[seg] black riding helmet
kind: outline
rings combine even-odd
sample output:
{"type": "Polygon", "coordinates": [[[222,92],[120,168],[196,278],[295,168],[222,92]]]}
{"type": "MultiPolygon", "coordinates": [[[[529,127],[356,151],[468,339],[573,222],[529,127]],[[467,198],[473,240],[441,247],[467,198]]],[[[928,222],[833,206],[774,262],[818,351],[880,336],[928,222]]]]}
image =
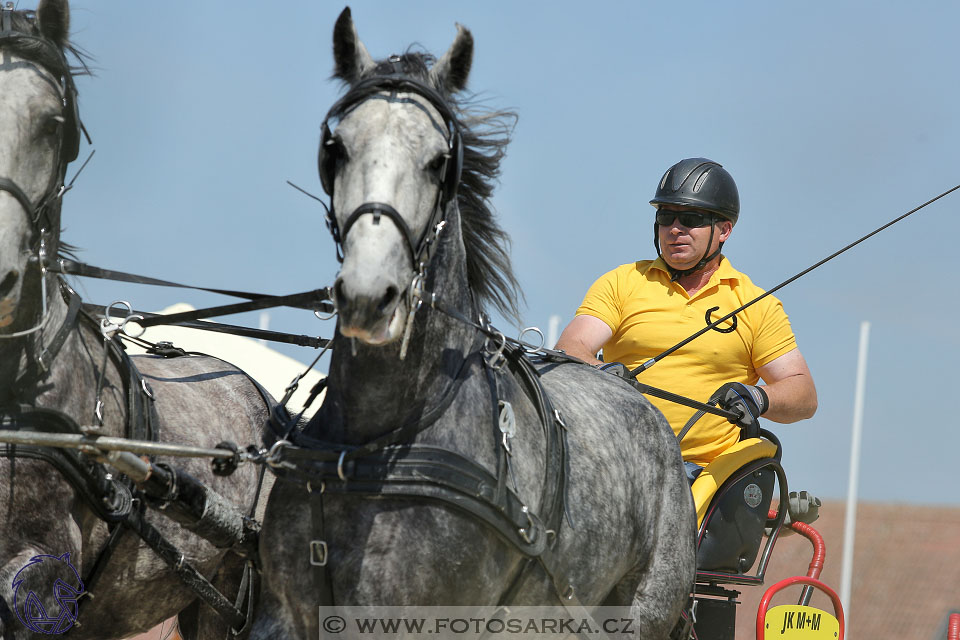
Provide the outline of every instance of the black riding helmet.
{"type": "MultiPolygon", "coordinates": [[[[720,164],[705,158],[688,158],[676,163],[667,170],[659,183],[654,197],[649,203],[655,207],[666,204],[690,207],[712,213],[721,218],[728,220],[735,225],[739,216],[739,195],[735,182],[730,174],[720,164]]],[[[677,270],[667,265],[671,272],[673,280],[696,272],[718,255],[722,247],[722,242],[716,252],[708,256],[704,255],[695,267],[685,270],[677,270]]],[[[654,220],[654,243],[658,256],[662,256],[659,244],[658,225],[654,220]]],[[[714,225],[711,225],[711,236],[708,246],[712,243],[714,225]]]]}
{"type": "Polygon", "coordinates": [[[717,214],[735,224],[738,218],[740,207],[738,189],[732,177],[719,163],[703,158],[690,158],[681,161],[670,167],[663,176],[659,184],[655,196],[649,203],[656,207],[665,204],[687,206],[717,214]]]}

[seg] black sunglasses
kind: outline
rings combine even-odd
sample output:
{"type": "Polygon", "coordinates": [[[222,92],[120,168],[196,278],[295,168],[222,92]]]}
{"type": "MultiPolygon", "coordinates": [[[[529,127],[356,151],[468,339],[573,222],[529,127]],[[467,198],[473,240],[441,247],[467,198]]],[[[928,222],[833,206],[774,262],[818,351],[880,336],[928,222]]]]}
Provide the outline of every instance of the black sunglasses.
{"type": "Polygon", "coordinates": [[[715,216],[709,213],[693,212],[681,212],[662,209],[658,209],[656,215],[656,221],[658,225],[665,226],[671,226],[675,220],[679,220],[680,225],[687,228],[697,228],[711,225],[715,220],[715,216]]]}

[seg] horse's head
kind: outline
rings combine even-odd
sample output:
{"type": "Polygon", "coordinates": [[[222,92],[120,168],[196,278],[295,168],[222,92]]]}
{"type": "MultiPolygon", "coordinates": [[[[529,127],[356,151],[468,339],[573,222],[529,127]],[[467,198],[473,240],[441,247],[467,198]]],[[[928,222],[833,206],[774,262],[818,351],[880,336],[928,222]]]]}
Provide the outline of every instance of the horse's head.
{"type": "Polygon", "coordinates": [[[325,123],[319,158],[321,180],[333,203],[330,222],[343,263],[334,287],[341,334],[374,345],[392,342],[403,333],[411,299],[407,294],[433,257],[447,208],[455,205],[463,158],[461,127],[448,96],[464,88],[471,64],[474,39],[462,26],[450,50],[428,69],[431,58],[423,54],[396,55],[377,64],[359,39],[348,8],[344,10],[336,23],[334,34],[335,75],[349,86],[347,93],[331,110],[325,123]]]}
{"type": "MultiPolygon", "coordinates": [[[[69,25],[68,0],[42,0],[36,12],[14,11],[10,2],[0,12],[0,162],[0,335],[15,333],[21,323],[32,322],[35,311],[20,308],[25,283],[39,273],[39,264],[43,259],[55,257],[59,235],[59,201],[66,164],[76,157],[79,138],[75,89],[65,55],[69,25]]],[[[35,308],[39,308],[40,300],[34,300],[35,308]]]]}

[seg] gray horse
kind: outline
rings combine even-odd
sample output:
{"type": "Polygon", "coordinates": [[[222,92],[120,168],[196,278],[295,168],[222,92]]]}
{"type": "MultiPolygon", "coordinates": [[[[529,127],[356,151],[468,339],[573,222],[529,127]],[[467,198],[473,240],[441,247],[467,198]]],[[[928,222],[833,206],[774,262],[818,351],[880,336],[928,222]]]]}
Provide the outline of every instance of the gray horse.
{"type": "Polygon", "coordinates": [[[665,638],[675,623],[695,577],[695,518],[677,444],[663,416],[623,380],[559,357],[539,364],[542,397],[529,370],[533,365],[479,319],[484,301],[509,313],[515,309],[516,290],[504,234],[493,219],[487,203],[509,135],[509,115],[456,104],[453,96],[465,88],[474,46],[470,32],[461,26],[452,47],[439,59],[412,52],[375,63],[358,37],[348,8],[334,28],[335,76],[347,85],[347,93],[331,110],[321,143],[320,176],[333,205],[329,220],[343,265],[334,287],[339,320],[325,401],[303,431],[291,427],[285,454],[274,459],[280,477],[269,498],[260,545],[265,586],[251,638],[317,638],[317,605],[555,605],[577,601],[587,608],[603,605],[630,606],[641,638],[665,638]],[[518,503],[529,524],[512,529],[503,520],[518,503]],[[463,482],[451,468],[459,465],[478,481],[463,482]]]}
{"type": "MultiPolygon", "coordinates": [[[[40,266],[52,267],[60,250],[60,196],[67,164],[76,157],[80,130],[75,109],[76,94],[67,61],[69,10],[66,0],[44,0],[35,13],[4,9],[0,26],[0,368],[0,418],[12,428],[93,426],[100,435],[152,437],[160,441],[209,447],[223,441],[258,443],[270,402],[244,373],[215,357],[140,355],[129,368],[121,349],[109,348],[98,322],[80,308],[80,300],[65,281],[40,266]]],[[[0,445],[0,639],[38,637],[53,627],[43,620],[76,606],[63,585],[72,583],[62,576],[67,560],[87,586],[70,638],[121,638],[147,630],[183,610],[185,636],[224,637],[227,628],[137,535],[118,522],[107,523],[100,515],[121,513],[131,498],[116,481],[83,456],[66,457],[47,448],[0,445]],[[26,612],[24,576],[29,575],[35,606],[26,612]]],[[[230,583],[239,582],[245,560],[207,542],[161,515],[148,511],[143,517],[203,575],[230,583]]],[[[249,514],[260,486],[258,469],[243,466],[230,477],[214,476],[207,460],[159,459],[187,471],[249,514]]]]}

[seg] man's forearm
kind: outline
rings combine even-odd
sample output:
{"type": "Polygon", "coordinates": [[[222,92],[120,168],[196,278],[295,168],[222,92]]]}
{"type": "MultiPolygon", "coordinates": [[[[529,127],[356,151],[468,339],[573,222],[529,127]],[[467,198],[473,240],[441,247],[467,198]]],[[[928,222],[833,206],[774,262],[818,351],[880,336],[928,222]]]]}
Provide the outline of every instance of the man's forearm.
{"type": "Polygon", "coordinates": [[[599,364],[601,361],[596,358],[596,352],[591,352],[588,347],[575,340],[565,340],[561,335],[561,339],[557,341],[556,349],[565,351],[569,355],[580,359],[589,364],[599,364]]]}
{"type": "Polygon", "coordinates": [[[816,390],[811,376],[803,374],[797,374],[763,386],[771,405],[762,417],[778,423],[790,423],[809,418],[813,416],[817,409],[818,405],[816,390]]]}

